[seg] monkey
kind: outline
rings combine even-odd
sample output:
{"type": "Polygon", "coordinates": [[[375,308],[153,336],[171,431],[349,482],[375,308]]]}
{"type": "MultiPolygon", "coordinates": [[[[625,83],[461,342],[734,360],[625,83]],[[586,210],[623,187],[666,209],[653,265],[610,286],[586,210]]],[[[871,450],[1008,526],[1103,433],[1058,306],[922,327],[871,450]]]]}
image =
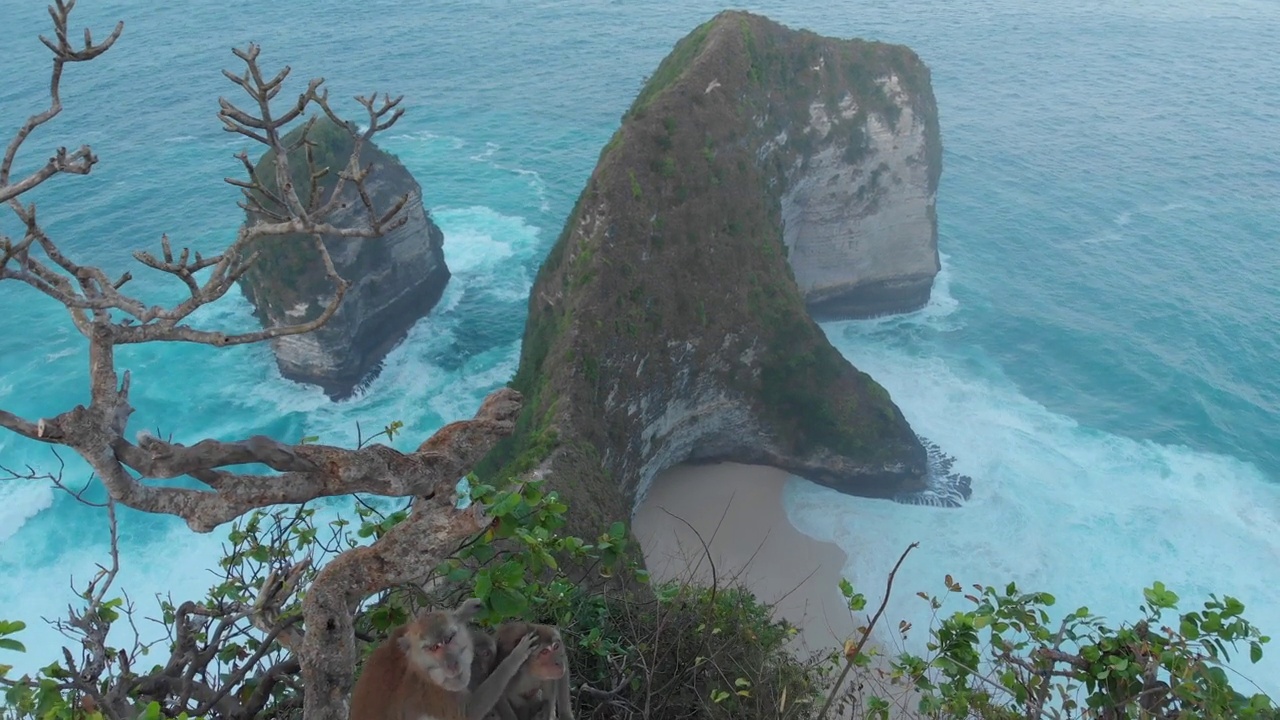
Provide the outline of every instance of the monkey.
{"type": "Polygon", "coordinates": [[[472,691],[470,684],[475,652],[473,635],[466,623],[483,607],[482,601],[472,597],[453,610],[424,611],[413,620],[397,629],[371,654],[353,690],[349,720],[482,720],[501,700],[507,686],[531,653],[536,637],[532,631],[508,644],[511,650],[472,691]]]}
{"type": "Polygon", "coordinates": [[[497,647],[495,639],[488,632],[473,626],[469,626],[468,630],[471,635],[474,650],[471,668],[471,674],[468,686],[469,690],[473,691],[486,679],[491,675],[497,663],[497,647]]]}
{"type": "Polygon", "coordinates": [[[570,692],[571,679],[568,669],[566,654],[559,629],[554,626],[514,622],[501,624],[496,632],[497,656],[503,663],[522,638],[534,635],[536,639],[527,660],[507,685],[505,695],[497,705],[498,714],[505,720],[573,720],[570,692]]]}
{"type": "MultiPolygon", "coordinates": [[[[492,673],[498,662],[496,642],[492,634],[482,629],[473,626],[469,628],[475,649],[472,664],[472,673],[469,686],[472,691],[492,673]]],[[[496,707],[485,716],[485,720],[516,720],[505,697],[499,699],[496,707]]]]}

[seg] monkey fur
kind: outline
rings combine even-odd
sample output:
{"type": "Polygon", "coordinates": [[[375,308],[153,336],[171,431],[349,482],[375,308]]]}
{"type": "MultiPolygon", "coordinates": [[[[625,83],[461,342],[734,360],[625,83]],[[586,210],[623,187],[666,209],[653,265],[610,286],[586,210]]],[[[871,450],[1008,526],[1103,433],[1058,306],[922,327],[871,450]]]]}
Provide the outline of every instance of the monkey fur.
{"type": "Polygon", "coordinates": [[[369,657],[353,691],[349,720],[483,720],[503,698],[505,689],[531,654],[536,637],[531,632],[510,644],[513,649],[492,666],[492,672],[473,686],[472,672],[476,662],[476,638],[467,623],[483,606],[482,601],[470,598],[453,610],[424,611],[410,622],[394,631],[369,657]]]}
{"type": "Polygon", "coordinates": [[[499,626],[496,633],[497,657],[503,663],[522,638],[532,635],[536,638],[527,660],[506,687],[504,696],[497,706],[497,711],[502,720],[573,720],[570,687],[571,682],[566,653],[559,629],[554,626],[514,622],[509,622],[499,626]]]}

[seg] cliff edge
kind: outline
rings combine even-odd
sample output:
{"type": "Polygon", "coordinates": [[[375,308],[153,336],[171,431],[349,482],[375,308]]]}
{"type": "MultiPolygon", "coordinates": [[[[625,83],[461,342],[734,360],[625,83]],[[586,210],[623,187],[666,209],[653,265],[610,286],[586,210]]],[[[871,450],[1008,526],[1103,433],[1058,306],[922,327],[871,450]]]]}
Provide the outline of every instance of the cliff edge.
{"type": "Polygon", "coordinates": [[[486,481],[542,473],[572,504],[575,528],[591,533],[603,522],[629,516],[656,473],[679,463],[721,461],[771,465],[850,494],[953,507],[969,496],[968,480],[944,473],[883,388],[839,355],[809,315],[787,255],[795,252],[784,239],[787,215],[813,194],[803,169],[820,165],[833,149],[845,160],[848,139],[872,112],[893,112],[877,78],[886,66],[916,84],[925,70],[905,47],[831,39],[787,29],[761,16],[725,11],[680,41],[647,83],[606,148],[532,287],[520,366],[511,385],[525,394],[525,408],[514,433],[477,470],[486,481]],[[855,72],[877,99],[878,105],[849,93],[855,72]],[[812,118],[827,117],[825,129],[812,118]]]}
{"type": "MultiPolygon", "coordinates": [[[[376,239],[352,239],[326,236],[323,240],[340,276],[352,283],[333,318],[315,332],[272,339],[271,344],[282,376],[298,382],[319,385],[332,400],[345,399],[376,376],[387,353],[402,341],[414,324],[437,304],[450,277],[443,253],[443,234],[424,208],[420,186],[397,158],[366,142],[360,162],[376,166],[366,185],[375,207],[390,207],[407,192],[406,223],[376,239]]],[[[257,263],[240,279],[240,287],[264,326],[304,322],[320,315],[333,297],[333,286],[326,278],[319,254],[306,238],[284,236],[259,240],[252,249],[261,253],[257,263]]],[[[322,180],[323,192],[328,193],[354,150],[351,134],[326,118],[318,119],[309,134],[317,167],[330,167],[329,175],[322,180]]],[[[334,226],[369,226],[363,205],[353,184],[346,184],[342,206],[330,218],[334,226]]],[[[259,178],[274,178],[274,155],[268,151],[255,166],[259,178]]],[[[300,149],[296,161],[291,153],[290,168],[301,173],[306,161],[300,149]]],[[[303,175],[295,179],[296,187],[307,188],[303,175]]],[[[296,142],[298,130],[285,141],[296,142]]]]}

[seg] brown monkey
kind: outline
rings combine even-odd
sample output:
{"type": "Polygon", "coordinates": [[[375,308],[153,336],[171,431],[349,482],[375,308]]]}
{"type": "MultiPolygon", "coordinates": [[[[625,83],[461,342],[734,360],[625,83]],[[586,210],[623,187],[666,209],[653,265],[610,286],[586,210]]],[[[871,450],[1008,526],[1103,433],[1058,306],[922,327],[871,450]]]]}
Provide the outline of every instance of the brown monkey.
{"type": "Polygon", "coordinates": [[[555,626],[532,624],[521,622],[507,622],[498,628],[496,638],[498,650],[497,656],[503,663],[517,647],[522,638],[534,635],[536,639],[528,659],[507,686],[503,700],[498,703],[498,711],[504,720],[573,720],[570,692],[571,681],[567,663],[567,658],[560,632],[555,626]]]}
{"type": "Polygon", "coordinates": [[[475,652],[473,636],[466,623],[482,608],[482,601],[470,598],[453,611],[441,610],[420,613],[414,620],[399,628],[370,655],[353,691],[349,720],[482,720],[501,700],[505,689],[532,651],[535,636],[531,633],[514,643],[514,648],[473,691],[469,689],[475,652]]]}

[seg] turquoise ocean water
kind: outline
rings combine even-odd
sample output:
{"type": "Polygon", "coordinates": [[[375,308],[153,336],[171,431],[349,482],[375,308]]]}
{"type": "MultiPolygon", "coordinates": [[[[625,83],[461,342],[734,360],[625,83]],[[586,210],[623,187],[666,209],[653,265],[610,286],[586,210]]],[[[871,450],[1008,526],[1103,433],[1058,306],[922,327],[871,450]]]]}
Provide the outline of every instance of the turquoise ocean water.
{"type": "MultiPolygon", "coordinates": [[[[851,576],[873,594],[902,546],[923,543],[901,574],[890,615],[928,624],[915,590],[941,591],[945,572],[967,583],[1015,581],[1056,594],[1062,607],[1131,616],[1149,582],[1160,578],[1190,602],[1217,591],[1242,598],[1252,619],[1280,636],[1280,450],[1280,61],[1280,6],[1272,0],[1087,0],[1075,3],[771,0],[747,5],[793,26],[909,44],[931,65],[947,151],[939,205],[944,270],[929,308],[909,316],[824,326],[841,351],[885,385],[918,431],[941,444],[974,479],[974,500],[962,510],[948,511],[845,498],[797,480],[788,487],[789,515],[802,530],[846,548],[851,576]]],[[[446,256],[455,275],[439,307],[396,349],[366,395],[340,405],[279,377],[267,348],[130,348],[119,361],[134,372],[135,429],[159,429],[181,441],[259,433],[351,443],[357,429],[403,420],[405,449],[446,422],[466,416],[515,370],[528,285],[609,136],[643,80],[679,37],[722,7],[710,2],[599,1],[469,2],[149,3],[125,0],[82,0],[75,19],[104,33],[117,18],[127,22],[120,44],[99,61],[66,72],[64,116],[29,145],[26,163],[40,162],[51,147],[91,142],[103,161],[89,178],[62,178],[35,196],[50,232],[78,257],[122,272],[135,249],[154,245],[161,234],[209,250],[225,244],[239,222],[234,193],[220,178],[238,172],[232,154],[245,145],[219,129],[216,96],[235,90],[218,71],[237,68],[228,47],[259,40],[268,66],[291,63],[299,79],[323,74],[338,98],[377,89],[405,94],[409,113],[382,141],[416,174],[446,236],[446,256]]],[[[28,620],[29,658],[0,658],[27,670],[56,658],[57,635],[38,620],[56,616],[71,598],[67,580],[91,577],[108,541],[99,514],[38,483],[0,484],[0,617],[28,620]]],[[[12,282],[0,283],[0,407],[31,417],[52,414],[87,399],[85,346],[59,306],[12,282]]],[[[154,594],[201,595],[225,532],[193,536],[180,522],[124,512],[122,586],[147,611],[154,594]]],[[[0,130],[14,127],[45,102],[47,54],[34,36],[50,32],[42,2],[9,2],[0,29],[8,70],[0,87],[0,130]]],[[[0,464],[55,468],[49,449],[0,434],[0,464]]],[[[210,324],[251,327],[247,304],[237,295],[202,317],[210,324]]],[[[1262,665],[1239,668],[1271,693],[1280,694],[1280,648],[1262,665]]],[[[175,299],[181,289],[135,267],[135,286],[151,299],[175,299]]],[[[84,467],[66,455],[68,480],[84,480],[84,467]]]]}

